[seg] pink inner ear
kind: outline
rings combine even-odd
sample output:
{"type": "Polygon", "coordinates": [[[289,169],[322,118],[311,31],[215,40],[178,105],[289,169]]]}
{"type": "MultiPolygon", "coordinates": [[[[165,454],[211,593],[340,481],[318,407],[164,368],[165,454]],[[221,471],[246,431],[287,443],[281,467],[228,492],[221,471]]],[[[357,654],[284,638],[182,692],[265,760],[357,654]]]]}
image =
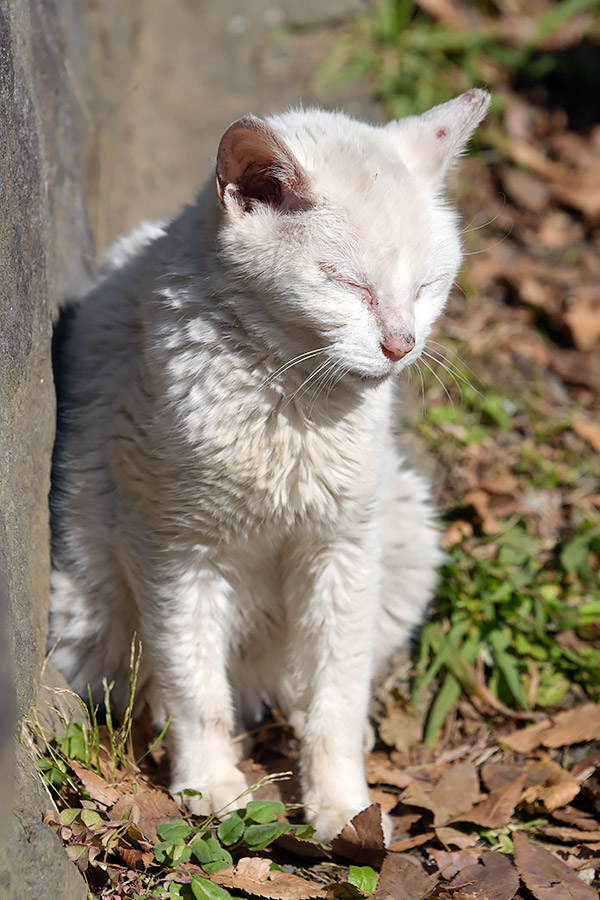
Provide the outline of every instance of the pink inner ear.
{"type": "Polygon", "coordinates": [[[246,211],[250,211],[256,202],[269,204],[282,211],[292,212],[308,208],[311,204],[309,183],[298,162],[269,125],[259,119],[247,117],[233,124],[225,133],[221,141],[217,156],[217,189],[222,203],[226,187],[231,184],[235,186],[240,203],[246,211]]]}

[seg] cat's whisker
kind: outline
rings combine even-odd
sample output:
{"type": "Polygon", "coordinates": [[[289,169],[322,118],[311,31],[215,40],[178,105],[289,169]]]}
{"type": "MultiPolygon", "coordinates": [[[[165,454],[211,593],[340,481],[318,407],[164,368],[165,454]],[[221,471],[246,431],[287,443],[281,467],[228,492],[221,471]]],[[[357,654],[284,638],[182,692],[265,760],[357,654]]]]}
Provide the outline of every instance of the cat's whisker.
{"type": "Polygon", "coordinates": [[[422,401],[421,403],[422,415],[425,416],[426,410],[426,396],[424,379],[422,371],[419,364],[420,360],[418,359],[409,365],[416,370],[419,376],[421,385],[421,395],[422,401]]]}
{"type": "Polygon", "coordinates": [[[428,364],[426,360],[421,357],[421,362],[430,372],[438,382],[442,388],[446,395],[451,405],[454,406],[453,400],[446,386],[435,370],[428,364]]]}
{"type": "Polygon", "coordinates": [[[458,354],[437,341],[430,339],[427,343],[429,350],[440,358],[438,361],[442,364],[442,361],[449,366],[451,371],[468,386],[479,396],[483,396],[482,392],[475,386],[474,381],[481,383],[478,375],[463,359],[458,357],[458,354]],[[445,353],[449,353],[459,361],[457,365],[451,362],[445,353]],[[431,346],[432,344],[442,349],[435,351],[431,346]],[[468,377],[466,373],[471,375],[472,379],[468,377]]]}
{"type": "Polygon", "coordinates": [[[450,360],[438,351],[430,347],[429,347],[427,351],[424,351],[431,360],[437,363],[455,379],[457,379],[467,386],[471,388],[475,391],[476,389],[469,378],[467,376],[459,367],[454,365],[450,360]]]}
{"type": "Polygon", "coordinates": [[[457,289],[461,292],[465,299],[466,300],[468,301],[468,296],[463,287],[457,279],[455,282],[454,280],[452,287],[457,289]]]}
{"type": "Polygon", "coordinates": [[[307,414],[309,419],[317,399],[322,392],[328,380],[334,375],[338,365],[339,365],[338,361],[332,360],[330,365],[321,374],[317,381],[313,391],[311,402],[307,414]]]}
{"type": "Polygon", "coordinates": [[[494,243],[479,250],[467,252],[463,254],[466,257],[486,253],[502,244],[512,233],[514,226],[514,222],[512,222],[509,230],[498,240],[494,243]]]}
{"type": "Polygon", "coordinates": [[[498,194],[502,199],[502,204],[496,214],[492,218],[485,222],[472,228],[470,227],[475,220],[477,214],[473,217],[466,228],[460,231],[460,235],[471,233],[482,229],[494,223],[505,208],[507,201],[507,196],[503,193],[498,194]]]}
{"type": "Polygon", "coordinates": [[[282,406],[282,410],[286,408],[295,398],[298,394],[302,395],[307,389],[310,382],[321,373],[323,369],[331,365],[331,360],[327,359],[316,368],[312,372],[296,389],[286,400],[282,406]]]}
{"type": "Polygon", "coordinates": [[[276,378],[294,366],[305,360],[324,352],[328,348],[317,348],[301,354],[286,362],[264,380],[258,387],[262,388],[269,385],[276,378]]]}
{"type": "Polygon", "coordinates": [[[465,384],[471,386],[467,379],[461,377],[459,373],[455,373],[450,366],[436,356],[424,349],[423,352],[423,356],[425,356],[435,364],[441,367],[452,379],[459,391],[462,400],[463,394],[462,386],[460,380],[465,384]]]}
{"type": "Polygon", "coordinates": [[[337,366],[329,377],[326,393],[326,406],[328,405],[329,399],[332,392],[339,383],[352,368],[351,364],[342,365],[339,362],[337,366]]]}
{"type": "Polygon", "coordinates": [[[457,351],[452,348],[445,345],[439,341],[429,338],[426,343],[431,350],[431,345],[441,349],[436,351],[439,355],[449,362],[450,362],[449,356],[450,356],[458,360],[458,364],[465,369],[469,371],[477,378],[477,375],[459,355],[457,351]]]}

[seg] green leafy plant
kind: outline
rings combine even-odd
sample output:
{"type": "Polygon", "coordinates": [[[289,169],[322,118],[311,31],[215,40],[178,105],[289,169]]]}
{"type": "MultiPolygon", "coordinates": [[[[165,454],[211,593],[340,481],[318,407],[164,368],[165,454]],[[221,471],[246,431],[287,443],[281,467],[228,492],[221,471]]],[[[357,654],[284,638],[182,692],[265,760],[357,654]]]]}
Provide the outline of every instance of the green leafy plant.
{"type": "MultiPolygon", "coordinates": [[[[44,747],[44,751],[37,754],[37,765],[49,787],[57,791],[62,787],[68,787],[77,794],[78,788],[72,776],[70,761],[78,762],[101,776],[100,757],[100,730],[98,720],[98,708],[94,703],[88,685],[88,704],[73,694],[83,713],[82,721],[67,720],[61,715],[65,731],[61,737],[48,741],[38,720],[29,717],[29,726],[44,747]]],[[[141,655],[141,643],[136,644],[135,636],[131,646],[128,702],[120,724],[114,723],[111,702],[111,692],[115,683],[108,684],[104,679],[104,695],[105,717],[110,747],[109,762],[113,781],[125,776],[131,763],[136,766],[157,747],[164,737],[170,722],[170,718],[145,753],[136,759],[133,750],[132,733],[133,713],[141,655]]]]}
{"type": "Polygon", "coordinates": [[[519,522],[491,540],[497,549],[492,558],[476,558],[459,548],[452,551],[450,559],[442,571],[436,613],[420,634],[417,673],[412,693],[413,704],[418,704],[425,689],[438,675],[442,684],[430,709],[425,735],[426,743],[433,744],[445,718],[463,690],[489,699],[486,689],[505,706],[527,711],[533,707],[557,704],[574,681],[593,698],[600,696],[600,648],[584,640],[597,630],[600,601],[598,594],[597,560],[600,554],[600,528],[590,527],[560,544],[545,560],[539,539],[531,537],[519,522]],[[567,634],[580,638],[566,646],[561,636],[567,634]],[[476,667],[489,673],[485,685],[476,672],[476,667]]]}
{"type": "Polygon", "coordinates": [[[279,818],[287,809],[281,801],[249,801],[246,806],[234,812],[216,826],[213,816],[195,827],[183,821],[175,821],[157,826],[157,832],[162,841],[153,848],[157,863],[175,865],[193,859],[208,875],[213,874],[233,864],[233,854],[243,852],[255,853],[266,849],[284,834],[290,834],[304,841],[309,841],[317,847],[325,848],[313,839],[314,829],[306,825],[293,825],[279,818]]]}
{"type": "Polygon", "coordinates": [[[563,0],[520,32],[513,29],[493,3],[480,5],[480,24],[475,28],[460,14],[446,21],[437,21],[425,12],[415,0],[380,0],[376,15],[359,18],[350,33],[323,66],[319,77],[326,82],[339,77],[345,80],[368,80],[378,98],[385,102],[391,116],[398,117],[422,112],[428,108],[472,87],[495,83],[496,105],[502,105],[501,86],[511,76],[520,75],[535,80],[546,76],[560,64],[558,53],[540,52],[545,42],[582,10],[598,8],[598,0],[563,0]]]}

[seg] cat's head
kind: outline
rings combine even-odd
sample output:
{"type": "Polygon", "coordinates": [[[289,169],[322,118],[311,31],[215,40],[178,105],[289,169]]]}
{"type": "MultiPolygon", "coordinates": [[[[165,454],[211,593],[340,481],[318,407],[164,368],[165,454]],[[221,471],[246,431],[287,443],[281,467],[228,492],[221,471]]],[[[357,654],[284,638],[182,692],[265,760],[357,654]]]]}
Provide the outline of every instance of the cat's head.
{"type": "Polygon", "coordinates": [[[263,120],[250,116],[233,123],[222,138],[217,157],[216,186],[222,212],[218,239],[224,266],[253,298],[237,312],[281,354],[291,356],[319,347],[345,371],[364,379],[379,380],[415,361],[444,305],[460,264],[461,248],[455,215],[442,198],[446,173],[486,112],[490,97],[484,90],[472,90],[419,116],[408,117],[377,128],[340,114],[314,109],[293,111],[263,120]]]}

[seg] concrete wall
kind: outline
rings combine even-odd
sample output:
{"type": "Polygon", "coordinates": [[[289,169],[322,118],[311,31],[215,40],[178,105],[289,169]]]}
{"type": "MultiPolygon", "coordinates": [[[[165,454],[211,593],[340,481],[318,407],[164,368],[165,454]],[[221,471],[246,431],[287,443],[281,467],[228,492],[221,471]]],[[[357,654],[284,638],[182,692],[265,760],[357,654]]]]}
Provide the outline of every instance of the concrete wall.
{"type": "Polygon", "coordinates": [[[82,878],[65,855],[58,839],[40,820],[51,802],[27,752],[20,744],[8,744],[14,729],[14,716],[26,713],[36,695],[45,649],[49,562],[47,495],[54,426],[54,395],[50,362],[51,315],[63,295],[79,288],[92,255],[83,194],[82,118],[64,66],[64,46],[51,0],[6,0],[0,7],[0,597],[2,608],[0,688],[3,782],[0,786],[3,808],[13,788],[14,816],[4,823],[0,850],[0,896],[5,900],[85,898],[87,892],[82,878]]]}

